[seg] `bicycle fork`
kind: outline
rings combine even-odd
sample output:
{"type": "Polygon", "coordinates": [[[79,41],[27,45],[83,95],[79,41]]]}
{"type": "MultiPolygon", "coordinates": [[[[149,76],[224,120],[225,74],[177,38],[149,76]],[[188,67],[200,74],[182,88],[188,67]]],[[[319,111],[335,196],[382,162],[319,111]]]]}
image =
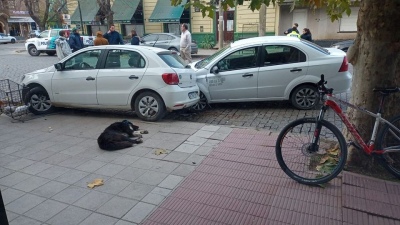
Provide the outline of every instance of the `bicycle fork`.
{"type": "Polygon", "coordinates": [[[313,136],[311,143],[311,144],[309,147],[309,151],[312,152],[317,152],[319,148],[319,144],[318,146],[320,134],[322,126],[322,124],[321,122],[324,118],[325,113],[327,109],[327,106],[324,105],[321,109],[319,114],[316,120],[314,133],[313,136]]]}

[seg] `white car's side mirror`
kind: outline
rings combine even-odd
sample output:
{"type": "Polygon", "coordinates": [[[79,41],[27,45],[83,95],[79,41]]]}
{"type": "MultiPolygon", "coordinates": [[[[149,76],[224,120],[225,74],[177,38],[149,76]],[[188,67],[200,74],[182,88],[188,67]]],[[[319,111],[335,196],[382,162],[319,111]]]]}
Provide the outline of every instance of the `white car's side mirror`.
{"type": "Polygon", "coordinates": [[[218,66],[214,66],[211,71],[213,74],[218,74],[219,72],[219,70],[218,66]]]}

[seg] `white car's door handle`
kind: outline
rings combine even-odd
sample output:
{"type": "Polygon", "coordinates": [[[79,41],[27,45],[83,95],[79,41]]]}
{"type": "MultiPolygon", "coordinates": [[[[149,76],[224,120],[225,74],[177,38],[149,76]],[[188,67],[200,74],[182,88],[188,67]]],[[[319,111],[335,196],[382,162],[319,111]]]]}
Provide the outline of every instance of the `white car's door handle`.
{"type": "Polygon", "coordinates": [[[302,69],[294,68],[295,69],[291,69],[290,72],[297,72],[302,71],[302,69]]]}
{"type": "Polygon", "coordinates": [[[88,81],[94,80],[96,79],[90,76],[85,79],[88,81]]]}
{"type": "Polygon", "coordinates": [[[129,79],[133,80],[131,79],[138,79],[139,77],[134,75],[130,75],[129,78],[129,79]]]}
{"type": "Polygon", "coordinates": [[[246,74],[242,75],[242,77],[252,77],[254,75],[252,74],[246,74]]]}

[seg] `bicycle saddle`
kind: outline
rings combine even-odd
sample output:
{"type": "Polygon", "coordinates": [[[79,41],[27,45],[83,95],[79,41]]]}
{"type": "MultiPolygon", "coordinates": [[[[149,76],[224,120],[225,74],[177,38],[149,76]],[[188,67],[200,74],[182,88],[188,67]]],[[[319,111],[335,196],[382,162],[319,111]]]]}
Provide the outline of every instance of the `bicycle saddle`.
{"type": "Polygon", "coordinates": [[[376,87],[378,88],[374,88],[373,91],[374,92],[380,92],[386,94],[400,92],[400,88],[396,87],[390,87],[386,88],[382,87],[376,87]]]}

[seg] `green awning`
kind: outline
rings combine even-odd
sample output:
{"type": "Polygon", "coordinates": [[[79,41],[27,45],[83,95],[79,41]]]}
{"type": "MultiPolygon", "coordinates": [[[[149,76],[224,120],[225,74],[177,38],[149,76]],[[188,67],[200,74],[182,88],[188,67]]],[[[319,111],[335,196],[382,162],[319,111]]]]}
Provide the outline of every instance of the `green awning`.
{"type": "MultiPolygon", "coordinates": [[[[95,18],[98,12],[100,7],[98,5],[96,0],[80,0],[80,6],[82,14],[82,19],[83,23],[88,24],[89,24],[93,21],[95,21],[95,18]]],[[[80,15],[78,5],[71,17],[71,23],[75,24],[79,24],[80,22],[80,15]]]]}
{"type": "Polygon", "coordinates": [[[171,6],[171,1],[169,0],[158,0],[154,10],[149,19],[149,22],[180,22],[180,18],[184,10],[184,6],[186,2],[187,1],[182,1],[181,5],[175,6],[171,6]]]}
{"type": "Polygon", "coordinates": [[[114,22],[119,23],[130,23],[133,16],[140,2],[140,0],[115,0],[114,2],[111,10],[114,12],[113,16],[114,22]]]}

